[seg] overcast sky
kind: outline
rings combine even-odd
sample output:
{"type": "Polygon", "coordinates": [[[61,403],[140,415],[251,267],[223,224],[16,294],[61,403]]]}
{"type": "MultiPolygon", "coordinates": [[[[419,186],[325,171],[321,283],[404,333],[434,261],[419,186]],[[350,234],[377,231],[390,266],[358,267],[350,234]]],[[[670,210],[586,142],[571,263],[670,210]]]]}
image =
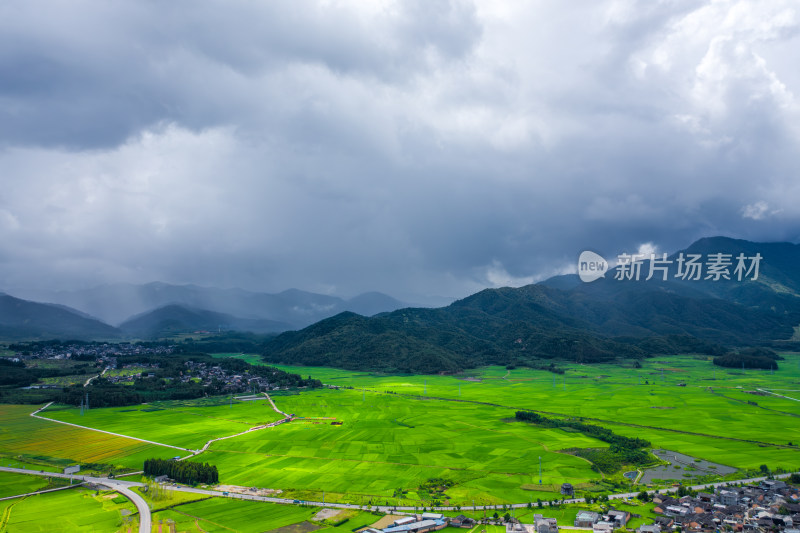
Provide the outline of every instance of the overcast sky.
{"type": "Polygon", "coordinates": [[[612,255],[647,245],[670,253],[703,236],[721,235],[767,241],[800,241],[800,14],[797,1],[614,1],[590,0],[510,2],[414,1],[51,1],[4,0],[0,8],[0,287],[78,288],[102,283],[159,281],[276,291],[292,287],[344,296],[375,289],[412,302],[434,295],[461,297],[485,287],[526,284],[573,268],[581,249],[612,255]]]}

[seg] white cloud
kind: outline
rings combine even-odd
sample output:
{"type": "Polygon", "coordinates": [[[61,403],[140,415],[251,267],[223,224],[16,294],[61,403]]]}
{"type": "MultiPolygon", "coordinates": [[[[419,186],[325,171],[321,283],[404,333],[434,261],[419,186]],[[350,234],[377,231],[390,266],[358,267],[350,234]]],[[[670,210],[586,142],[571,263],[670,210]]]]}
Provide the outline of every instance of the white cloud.
{"type": "Polygon", "coordinates": [[[518,287],[534,283],[536,279],[535,276],[514,276],[507,272],[501,263],[495,260],[486,269],[486,280],[491,287],[518,287]]]}
{"type": "Polygon", "coordinates": [[[654,243],[650,242],[646,242],[639,245],[637,251],[637,255],[642,256],[648,258],[652,255],[658,253],[658,247],[654,243]]]}
{"type": "Polygon", "coordinates": [[[780,209],[771,208],[767,202],[763,201],[759,201],[745,206],[741,209],[742,217],[758,221],[763,220],[768,217],[781,213],[780,209]]]}

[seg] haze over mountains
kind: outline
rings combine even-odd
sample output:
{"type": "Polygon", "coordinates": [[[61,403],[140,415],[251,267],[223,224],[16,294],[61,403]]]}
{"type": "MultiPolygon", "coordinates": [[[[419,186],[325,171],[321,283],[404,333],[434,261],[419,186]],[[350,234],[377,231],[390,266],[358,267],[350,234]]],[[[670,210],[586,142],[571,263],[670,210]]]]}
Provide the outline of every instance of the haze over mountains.
{"type": "Polygon", "coordinates": [[[16,338],[54,336],[81,338],[114,338],[123,337],[152,338],[202,330],[214,331],[223,330],[245,331],[262,334],[273,333],[300,328],[344,311],[349,311],[369,316],[381,312],[394,310],[409,305],[382,293],[372,292],[362,294],[348,300],[332,296],[291,289],[275,294],[253,292],[240,289],[224,289],[200,287],[192,285],[175,285],[156,282],[143,285],[122,284],[106,285],[85,290],[52,292],[30,291],[24,293],[27,297],[47,304],[36,303],[7,296],[9,317],[0,316],[0,325],[7,325],[16,338]],[[53,329],[52,321],[43,318],[52,316],[54,308],[76,315],[71,321],[57,320],[66,327],[53,329]],[[24,307],[28,317],[25,328],[13,330],[17,321],[12,310],[15,306],[24,307]],[[66,328],[67,323],[74,324],[74,329],[66,328]]]}
{"type": "Polygon", "coordinates": [[[685,281],[677,278],[628,281],[614,280],[615,270],[593,283],[582,283],[575,275],[561,276],[520,288],[486,289],[443,308],[412,308],[381,293],[368,293],[349,300],[296,290],[276,294],[153,283],[145,285],[109,285],[85,291],[52,293],[49,298],[58,304],[38,304],[3,295],[0,301],[0,330],[5,338],[155,338],[202,330],[230,330],[281,334],[264,344],[268,361],[364,369],[421,372],[451,371],[489,363],[537,365],[548,359],[561,358],[587,362],[609,360],[619,356],[637,357],[675,351],[719,352],[724,347],[774,345],[791,340],[800,318],[800,246],[789,243],[758,243],[719,237],[698,240],[681,253],[762,255],[758,279],[685,281]],[[97,320],[92,315],[118,324],[116,328],[97,320]]]}
{"type": "Polygon", "coordinates": [[[7,339],[51,339],[55,338],[84,339],[112,339],[120,337],[120,332],[115,328],[78,312],[76,310],[57,305],[36,303],[16,298],[9,295],[0,293],[0,337],[7,339]]]}

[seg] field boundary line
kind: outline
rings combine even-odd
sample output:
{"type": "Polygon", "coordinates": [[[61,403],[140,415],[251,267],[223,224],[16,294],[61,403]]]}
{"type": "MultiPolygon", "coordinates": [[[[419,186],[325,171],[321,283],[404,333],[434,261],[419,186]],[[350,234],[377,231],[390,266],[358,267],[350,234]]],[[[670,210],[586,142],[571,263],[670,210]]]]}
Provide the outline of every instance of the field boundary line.
{"type": "MultiPolygon", "coordinates": [[[[236,531],[236,530],[217,523],[210,520],[206,518],[202,518],[173,508],[172,511],[194,519],[209,523],[227,530],[232,531],[236,531]]],[[[188,503],[194,503],[192,502],[185,502],[188,503]]]]}
{"type": "MultiPolygon", "coordinates": [[[[778,413],[782,415],[800,418],[800,415],[797,414],[779,410],[760,405],[755,402],[751,403],[745,400],[731,397],[717,391],[709,387],[710,393],[729,400],[740,403],[743,405],[747,405],[775,413],[778,413]]],[[[792,398],[775,394],[775,396],[793,400],[796,401],[800,401],[792,398]]],[[[765,393],[774,394],[766,390],[756,389],[765,393]]]]}
{"type": "Polygon", "coordinates": [[[2,516],[0,518],[0,531],[5,529],[5,527],[10,520],[12,513],[13,508],[18,502],[14,502],[5,509],[2,516]]]}
{"type": "Polygon", "coordinates": [[[121,434],[99,429],[76,424],[40,416],[36,413],[43,411],[54,402],[51,402],[29,415],[38,419],[39,419],[88,430],[93,431],[146,443],[184,451],[191,453],[195,451],[189,449],[139,438],[127,435],[121,434]]]}
{"type": "MultiPolygon", "coordinates": [[[[409,467],[431,468],[444,469],[456,471],[471,471],[471,468],[465,467],[456,467],[443,465],[393,462],[345,458],[337,458],[280,454],[267,454],[248,451],[230,450],[217,450],[217,453],[227,453],[247,455],[258,455],[266,457],[291,458],[311,460],[315,460],[335,462],[348,462],[374,464],[388,465],[409,467]]],[[[499,474],[506,474],[509,472],[503,472],[487,471],[487,472],[499,474]]],[[[525,473],[515,473],[519,475],[525,473]]]]}
{"type": "Polygon", "coordinates": [[[291,416],[279,410],[268,393],[264,392],[261,394],[263,394],[270,403],[274,411],[284,416],[284,418],[270,423],[252,427],[242,432],[231,435],[224,436],[212,439],[208,441],[198,450],[185,450],[191,452],[191,455],[178,460],[182,460],[201,454],[206,451],[213,442],[229,439],[244,435],[248,433],[268,428],[274,427],[292,420],[291,416]]]}
{"type": "Polygon", "coordinates": [[[27,493],[4,497],[0,497],[0,501],[9,500],[39,494],[70,489],[79,487],[83,485],[83,483],[76,484],[62,487],[58,487],[50,489],[46,489],[27,493]]]}
{"type": "Polygon", "coordinates": [[[782,398],[794,401],[796,401],[800,402],[800,399],[798,399],[779,394],[775,393],[768,389],[764,389],[758,388],[756,390],[769,394],[782,398]]]}
{"type": "MultiPolygon", "coordinates": [[[[784,444],[773,443],[718,435],[713,435],[670,428],[643,425],[584,416],[578,417],[584,420],[629,427],[640,428],[697,436],[714,439],[734,441],[767,446],[784,449],[793,449],[795,448],[784,444]]],[[[421,396],[416,394],[402,393],[394,393],[399,396],[409,397],[418,399],[447,401],[468,403],[480,405],[484,405],[506,409],[530,411],[547,415],[553,415],[563,417],[571,417],[572,415],[562,413],[538,410],[524,407],[517,407],[482,401],[430,396],[421,396]]],[[[381,393],[378,390],[372,389],[372,392],[381,393]]]]}
{"type": "MultiPolygon", "coordinates": [[[[586,458],[559,450],[551,450],[544,442],[533,439],[531,439],[521,435],[516,435],[510,432],[497,429],[482,428],[482,427],[466,422],[458,420],[454,420],[454,421],[480,430],[493,432],[509,436],[511,438],[519,439],[523,441],[540,445],[546,452],[560,454],[576,458],[585,461],[591,465],[595,464],[586,458]]],[[[605,473],[598,469],[601,479],[605,480],[605,473]]],[[[500,472],[487,471],[487,472],[500,474],[500,472]]]]}

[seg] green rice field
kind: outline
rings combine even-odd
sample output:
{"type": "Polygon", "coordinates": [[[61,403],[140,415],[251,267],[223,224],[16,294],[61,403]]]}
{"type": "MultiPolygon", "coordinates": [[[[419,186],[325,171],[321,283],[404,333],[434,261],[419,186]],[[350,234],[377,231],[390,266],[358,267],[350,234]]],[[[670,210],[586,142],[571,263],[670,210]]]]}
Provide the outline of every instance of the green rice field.
{"type": "Polygon", "coordinates": [[[54,406],[40,413],[41,416],[67,422],[188,449],[198,449],[211,439],[243,432],[252,427],[275,421],[281,418],[266,400],[248,401],[231,401],[227,396],[207,399],[156,402],[141,405],[115,408],[91,409],[81,414],[78,408],[63,406],[54,406]]]}
{"type": "Polygon", "coordinates": [[[102,492],[95,497],[95,491],[80,488],[36,495],[12,500],[0,501],[0,531],[11,533],[48,532],[46,533],[85,531],[112,532],[120,530],[126,523],[126,514],[129,518],[131,526],[135,526],[135,507],[126,500],[120,503],[114,502],[115,492],[102,492]]]}
{"type": "Polygon", "coordinates": [[[29,416],[36,408],[32,406],[21,406],[0,404],[0,465],[30,468],[37,470],[59,471],[65,466],[77,463],[99,463],[131,468],[141,468],[144,460],[149,457],[169,458],[175,455],[176,450],[115,436],[38,419],[29,416]]]}
{"type": "MultiPolygon", "coordinates": [[[[565,374],[520,368],[489,367],[454,376],[383,375],[323,368],[282,366],[287,370],[315,377],[336,388],[271,393],[279,408],[298,417],[289,423],[214,442],[197,460],[217,465],[222,484],[279,489],[285,497],[310,500],[361,504],[447,505],[516,503],[556,498],[561,484],[570,481],[580,493],[623,489],[620,473],[610,477],[597,472],[588,461],[562,451],[571,448],[604,448],[608,444],[574,431],[538,427],[513,420],[515,410],[531,409],[552,417],[579,417],[625,436],[647,438],[657,447],[745,470],[766,466],[796,471],[800,466],[800,355],[787,353],[778,372],[715,368],[707,357],[684,355],[642,360],[641,367],[608,365],[564,365],[565,374]],[[425,486],[431,479],[449,486],[440,493],[425,486]]],[[[234,434],[279,418],[266,401],[248,402],[219,397],[179,402],[162,402],[122,408],[93,409],[83,415],[74,408],[54,406],[43,412],[45,416],[175,446],[198,449],[209,439],[234,434]]],[[[0,420],[16,421],[20,429],[0,427],[0,454],[21,453],[84,462],[94,447],[99,452],[111,436],[25,417],[33,408],[0,406],[0,420]],[[82,432],[80,438],[92,446],[70,446],[70,431],[82,432]]],[[[121,439],[110,461],[137,467],[147,456],[173,456],[179,451],[121,439]]]]}
{"type": "Polygon", "coordinates": [[[42,489],[48,485],[48,480],[42,477],[11,473],[7,472],[0,472],[0,497],[5,497],[37,491],[42,489]]]}
{"type": "MultiPolygon", "coordinates": [[[[204,531],[210,533],[233,531],[244,533],[255,533],[274,530],[297,524],[310,523],[321,508],[280,505],[271,503],[215,498],[178,506],[168,510],[158,512],[153,515],[153,523],[156,528],[160,522],[164,527],[174,523],[175,531],[199,533],[204,531]]],[[[369,525],[377,521],[381,517],[365,512],[350,511],[348,515],[353,515],[344,523],[338,526],[332,526],[320,521],[313,522],[320,530],[329,533],[351,533],[355,529],[369,525]]]]}
{"type": "MultiPolygon", "coordinates": [[[[579,485],[601,478],[586,460],[556,451],[568,447],[606,446],[601,441],[555,429],[538,429],[506,420],[514,414],[507,409],[466,403],[411,399],[388,394],[341,389],[309,391],[301,394],[276,397],[276,403],[287,412],[314,416],[270,429],[215,443],[202,457],[220,467],[220,477],[227,483],[306,491],[298,494],[303,499],[321,499],[323,490],[328,492],[329,501],[341,500],[355,503],[384,502],[391,498],[396,488],[413,489],[431,478],[445,478],[459,485],[446,493],[453,499],[463,501],[472,498],[481,503],[494,503],[502,493],[502,501],[525,501],[530,491],[550,493],[564,481],[579,485]],[[543,487],[538,486],[538,466],[539,456],[547,467],[543,487]]],[[[413,493],[406,503],[419,502],[420,498],[413,493]]]]}

